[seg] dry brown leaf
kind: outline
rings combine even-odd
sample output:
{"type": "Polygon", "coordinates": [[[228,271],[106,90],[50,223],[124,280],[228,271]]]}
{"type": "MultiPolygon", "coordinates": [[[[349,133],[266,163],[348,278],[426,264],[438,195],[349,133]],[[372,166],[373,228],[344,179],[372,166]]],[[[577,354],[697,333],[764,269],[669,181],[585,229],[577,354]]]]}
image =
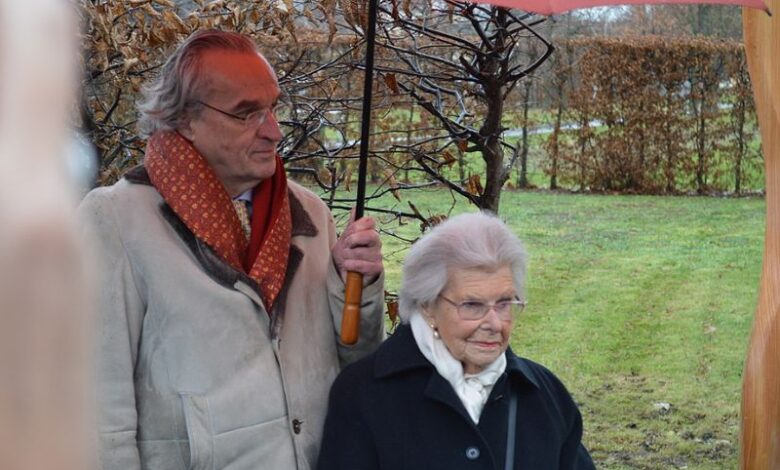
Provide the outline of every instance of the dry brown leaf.
{"type": "Polygon", "coordinates": [[[324,168],[321,168],[318,172],[318,177],[321,181],[326,182],[331,180],[331,173],[328,169],[324,168]]]}
{"type": "Polygon", "coordinates": [[[203,9],[204,12],[211,12],[215,10],[216,9],[221,9],[225,6],[223,0],[214,0],[206,5],[203,9]]]}
{"type": "Polygon", "coordinates": [[[484,190],[481,184],[480,176],[476,174],[472,174],[468,179],[467,184],[467,188],[468,192],[472,194],[481,196],[484,190]]]}
{"type": "Polygon", "coordinates": [[[442,166],[449,166],[451,167],[457,160],[452,154],[452,153],[445,149],[442,153],[442,157],[445,159],[441,163],[442,166]]]}
{"type": "Polygon", "coordinates": [[[456,144],[460,151],[464,152],[468,151],[468,141],[464,139],[458,139],[457,141],[456,139],[456,144]]]}
{"type": "Polygon", "coordinates": [[[399,93],[399,88],[397,82],[396,76],[392,73],[387,73],[389,74],[385,74],[385,82],[389,89],[394,93],[399,93]]]}
{"type": "Polygon", "coordinates": [[[390,187],[390,190],[393,196],[399,201],[401,201],[400,193],[398,190],[398,184],[396,179],[392,171],[388,169],[383,171],[390,187]]]}
{"type": "Polygon", "coordinates": [[[162,17],[162,14],[158,11],[149,3],[145,3],[142,7],[145,12],[149,15],[153,17],[160,18],[162,17]]]}
{"type": "Polygon", "coordinates": [[[428,227],[432,228],[441,223],[447,220],[447,216],[443,214],[437,214],[439,215],[434,215],[428,218],[427,221],[428,227]]]}
{"type": "Polygon", "coordinates": [[[411,0],[404,0],[402,8],[403,8],[405,14],[408,18],[412,18],[411,0]]]}
{"type": "Polygon", "coordinates": [[[167,10],[162,13],[164,21],[170,25],[176,25],[178,31],[185,34],[189,32],[189,28],[179,16],[175,13],[171,11],[167,10]]]}
{"type": "Polygon", "coordinates": [[[386,301],[387,313],[393,325],[397,324],[398,316],[398,301],[396,300],[386,301]]]}
{"type": "Polygon", "coordinates": [[[123,69],[125,73],[129,71],[132,67],[139,63],[139,59],[136,57],[132,57],[134,58],[126,58],[123,63],[123,69]]]}
{"type": "Polygon", "coordinates": [[[407,202],[415,216],[421,219],[425,220],[425,219],[414,204],[413,203],[412,201],[407,201],[407,202]]]}
{"type": "Polygon", "coordinates": [[[351,192],[351,187],[350,189],[352,178],[352,167],[347,167],[344,178],[345,188],[346,192],[351,192]]]}

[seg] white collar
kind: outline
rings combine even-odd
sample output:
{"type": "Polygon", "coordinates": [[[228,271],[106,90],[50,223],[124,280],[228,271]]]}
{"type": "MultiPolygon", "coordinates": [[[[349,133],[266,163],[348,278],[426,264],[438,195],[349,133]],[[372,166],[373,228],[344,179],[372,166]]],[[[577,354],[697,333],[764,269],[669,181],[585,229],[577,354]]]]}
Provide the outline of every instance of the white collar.
{"type": "Polygon", "coordinates": [[[442,340],[434,336],[434,331],[428,324],[420,312],[413,312],[410,319],[410,324],[415,341],[420,351],[435,368],[440,375],[449,382],[460,399],[475,424],[478,424],[481,413],[493,387],[506,368],[506,359],[505,354],[501,354],[497,359],[478,374],[464,374],[462,363],[453,357],[442,340]]]}

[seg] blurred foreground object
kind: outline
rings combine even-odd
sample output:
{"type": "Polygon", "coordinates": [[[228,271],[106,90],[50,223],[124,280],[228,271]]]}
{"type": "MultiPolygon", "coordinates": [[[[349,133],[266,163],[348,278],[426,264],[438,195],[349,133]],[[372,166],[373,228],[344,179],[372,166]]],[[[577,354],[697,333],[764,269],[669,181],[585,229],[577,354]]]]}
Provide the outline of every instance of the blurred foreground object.
{"type": "Polygon", "coordinates": [[[67,166],[67,172],[75,188],[78,197],[82,197],[97,185],[98,167],[99,165],[97,151],[94,144],[87,139],[83,134],[74,131],[71,134],[68,141],[65,146],[64,153],[65,162],[67,166]]]}
{"type": "Polygon", "coordinates": [[[4,470],[81,470],[89,468],[90,456],[87,433],[89,414],[87,305],[85,291],[86,278],[74,220],[75,192],[65,166],[65,145],[71,136],[66,124],[75,92],[78,52],[76,20],[70,3],[59,0],[0,1],[0,381],[0,467],[4,470]]]}
{"type": "MultiPolygon", "coordinates": [[[[745,470],[767,470],[780,468],[780,318],[778,314],[780,310],[780,82],[780,15],[769,16],[757,11],[743,10],[745,47],[755,98],[766,168],[766,222],[765,247],[758,306],[756,311],[750,345],[745,366],[742,403],[742,427],[740,467],[745,470]]],[[[780,12],[780,0],[770,0],[766,2],[772,11],[780,12]]]]}

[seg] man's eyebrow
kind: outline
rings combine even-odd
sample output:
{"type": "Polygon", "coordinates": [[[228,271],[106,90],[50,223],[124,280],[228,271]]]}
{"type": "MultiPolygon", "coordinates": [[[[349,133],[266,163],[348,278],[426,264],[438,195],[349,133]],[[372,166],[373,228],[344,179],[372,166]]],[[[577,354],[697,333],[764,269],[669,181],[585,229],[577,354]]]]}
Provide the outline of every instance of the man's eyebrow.
{"type": "Polygon", "coordinates": [[[256,110],[261,108],[261,104],[256,100],[242,100],[232,107],[232,111],[252,110],[256,110]]]}

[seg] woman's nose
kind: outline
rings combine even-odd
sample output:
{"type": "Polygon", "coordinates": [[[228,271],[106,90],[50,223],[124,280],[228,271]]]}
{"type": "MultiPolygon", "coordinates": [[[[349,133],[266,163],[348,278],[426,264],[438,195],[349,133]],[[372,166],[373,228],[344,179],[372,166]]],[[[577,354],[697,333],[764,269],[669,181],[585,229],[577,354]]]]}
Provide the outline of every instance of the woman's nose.
{"type": "Polygon", "coordinates": [[[482,323],[481,325],[494,331],[500,330],[502,321],[498,313],[495,308],[495,306],[491,306],[483,319],[482,323]]]}

